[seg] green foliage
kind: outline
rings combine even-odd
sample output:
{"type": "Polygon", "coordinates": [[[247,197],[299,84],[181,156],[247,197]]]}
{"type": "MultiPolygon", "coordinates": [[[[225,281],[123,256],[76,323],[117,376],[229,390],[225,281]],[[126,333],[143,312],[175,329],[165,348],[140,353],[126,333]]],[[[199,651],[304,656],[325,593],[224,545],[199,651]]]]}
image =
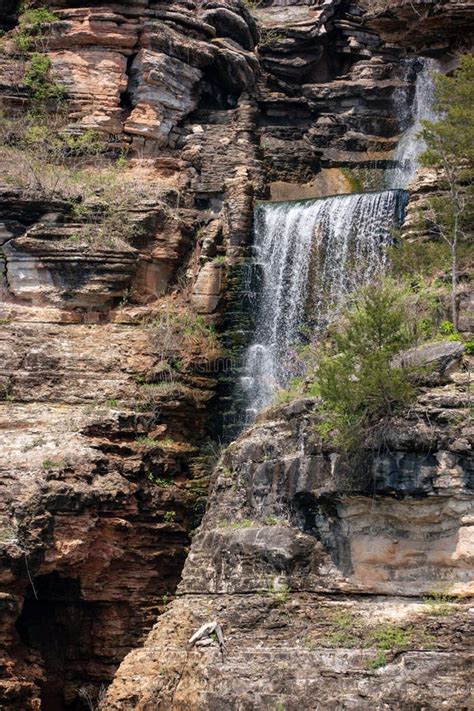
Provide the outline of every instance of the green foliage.
{"type": "Polygon", "coordinates": [[[164,517],[165,522],[170,523],[174,522],[176,517],[176,513],[174,510],[170,510],[170,511],[165,512],[164,517]]]}
{"type": "Polygon", "coordinates": [[[152,448],[159,446],[159,442],[153,438],[148,436],[139,436],[136,440],[136,441],[138,445],[147,447],[152,448]]]}
{"type": "Polygon", "coordinates": [[[251,528],[255,525],[253,521],[248,519],[244,519],[239,521],[235,521],[231,523],[231,528],[236,529],[249,528],[251,528]]]}
{"type": "Polygon", "coordinates": [[[470,356],[474,354],[474,340],[469,340],[464,343],[464,350],[465,354],[470,356]]]}
{"type": "Polygon", "coordinates": [[[256,10],[262,4],[263,0],[243,0],[244,5],[248,8],[251,12],[256,10]]]}
{"type": "Polygon", "coordinates": [[[359,622],[349,610],[336,610],[330,614],[329,621],[334,629],[324,635],[324,644],[331,647],[337,648],[341,647],[352,648],[361,644],[360,636],[363,631],[359,622]]]}
{"type": "Polygon", "coordinates": [[[37,101],[42,101],[53,100],[60,101],[64,99],[66,94],[65,89],[62,85],[52,79],[51,74],[51,61],[48,55],[36,52],[31,55],[22,83],[29,91],[33,99],[37,101]]]}
{"type": "Polygon", "coordinates": [[[294,377],[289,380],[286,389],[281,389],[277,392],[276,401],[279,404],[283,404],[291,401],[295,399],[303,394],[305,385],[304,381],[302,377],[294,377]]]}
{"type": "Polygon", "coordinates": [[[326,634],[324,638],[324,645],[334,648],[353,648],[359,645],[359,640],[357,636],[353,634],[348,630],[344,629],[342,629],[326,634]]]}
{"type": "Polygon", "coordinates": [[[461,341],[461,336],[457,330],[452,322],[447,320],[443,320],[439,326],[438,332],[441,337],[443,337],[443,340],[454,341],[461,341]]]}
{"type": "Polygon", "coordinates": [[[149,473],[148,478],[152,483],[161,488],[167,488],[171,486],[173,482],[172,481],[172,480],[162,478],[151,473],[149,473]]]}
{"type": "Polygon", "coordinates": [[[46,8],[26,8],[20,13],[18,26],[15,31],[14,38],[16,49],[22,54],[27,52],[39,44],[44,40],[43,26],[48,23],[57,21],[59,17],[46,8]]]}
{"type": "Polygon", "coordinates": [[[290,600],[291,594],[290,587],[286,584],[281,584],[277,585],[273,584],[267,591],[271,596],[276,603],[280,605],[286,604],[290,600]]]}
{"type": "Polygon", "coordinates": [[[332,616],[332,620],[335,625],[342,629],[346,629],[351,627],[355,624],[355,620],[353,615],[350,611],[346,610],[341,610],[335,612],[332,616]]]}
{"type": "Polygon", "coordinates": [[[376,628],[371,636],[371,640],[379,650],[390,650],[396,648],[403,648],[409,646],[411,643],[413,638],[413,634],[412,630],[399,627],[393,624],[387,623],[376,628]]]}
{"type": "Polygon", "coordinates": [[[269,28],[261,27],[259,31],[259,40],[258,44],[259,48],[262,48],[276,44],[286,39],[286,35],[274,28],[269,28]]]}
{"type": "Polygon", "coordinates": [[[189,364],[193,357],[193,353],[198,352],[202,358],[214,358],[220,353],[219,341],[214,328],[206,324],[205,318],[186,307],[182,307],[173,303],[164,304],[162,309],[152,321],[146,323],[152,334],[152,339],[161,350],[164,360],[167,351],[182,348],[184,352],[179,359],[180,370],[184,370],[189,364]]]}
{"type": "Polygon", "coordinates": [[[438,590],[431,590],[423,599],[424,603],[428,606],[428,614],[432,616],[448,616],[455,613],[457,609],[455,603],[459,601],[459,596],[438,590]]]}
{"type": "Polygon", "coordinates": [[[352,192],[362,192],[364,188],[361,180],[357,174],[351,169],[343,166],[340,170],[348,181],[352,192]]]}
{"type": "Polygon", "coordinates": [[[387,660],[386,653],[382,651],[379,651],[374,658],[371,659],[367,664],[367,668],[370,669],[375,670],[384,666],[387,664],[387,660]]]}
{"type": "Polygon", "coordinates": [[[82,169],[106,151],[106,140],[98,132],[90,130],[77,134],[72,134],[68,126],[67,106],[57,102],[53,111],[41,102],[36,102],[31,110],[26,112],[0,113],[0,141],[2,145],[2,161],[6,169],[22,188],[41,192],[48,197],[60,194],[63,198],[76,199],[93,193],[97,201],[97,192],[101,187],[98,176],[95,180],[90,179],[82,169]]]}
{"type": "Polygon", "coordinates": [[[439,168],[462,176],[474,166],[474,55],[465,55],[461,57],[459,68],[452,75],[436,74],[434,78],[435,82],[435,111],[439,114],[440,118],[434,121],[424,121],[422,135],[428,147],[421,157],[423,165],[439,168]]]}
{"type": "Polygon", "coordinates": [[[169,437],[165,437],[167,438],[164,438],[159,441],[160,447],[165,448],[173,447],[176,446],[176,441],[169,437]]]}
{"type": "Polygon", "coordinates": [[[39,27],[41,24],[54,22],[59,18],[47,8],[26,9],[19,17],[19,24],[21,28],[27,26],[34,29],[39,27]]]}
{"type": "Polygon", "coordinates": [[[377,669],[385,665],[387,662],[386,652],[392,650],[399,650],[409,647],[413,642],[414,633],[412,629],[405,629],[393,624],[387,623],[377,627],[370,635],[369,643],[373,644],[377,647],[378,651],[375,657],[370,660],[367,665],[369,669],[377,669]]]}
{"type": "Polygon", "coordinates": [[[449,321],[445,320],[441,322],[439,329],[440,334],[444,336],[448,336],[454,334],[456,331],[454,324],[449,321]]]}
{"type": "Polygon", "coordinates": [[[342,324],[333,334],[333,340],[322,356],[316,374],[323,403],[322,412],[325,420],[319,433],[324,436],[335,430],[335,444],[348,453],[359,447],[363,434],[380,422],[396,413],[408,403],[415,392],[409,381],[409,371],[402,367],[395,367],[393,363],[394,356],[411,344],[412,338],[408,325],[405,291],[389,279],[361,290],[355,297],[351,306],[346,309],[342,324]]]}
{"type": "Polygon", "coordinates": [[[56,469],[61,467],[61,463],[59,462],[48,459],[44,459],[42,463],[42,467],[45,471],[46,470],[56,469]]]}
{"type": "Polygon", "coordinates": [[[440,177],[440,186],[446,190],[445,194],[436,195],[428,200],[428,208],[424,212],[426,223],[431,232],[444,240],[451,251],[451,304],[452,322],[457,325],[457,313],[456,294],[458,279],[458,245],[461,240],[467,240],[472,232],[474,217],[473,199],[474,193],[474,56],[466,55],[461,58],[459,68],[451,75],[436,74],[435,79],[435,109],[440,117],[434,121],[423,121],[421,135],[427,146],[420,158],[422,164],[436,169],[440,177]]]}
{"type": "MultiPolygon", "coordinates": [[[[416,277],[433,278],[444,274],[451,269],[451,251],[447,242],[438,240],[408,242],[407,240],[400,240],[388,250],[392,274],[396,277],[416,277]]],[[[470,245],[462,244],[458,246],[459,269],[467,268],[472,258],[472,249],[470,245]]],[[[419,224],[421,230],[424,224],[419,224]]]]}
{"type": "Polygon", "coordinates": [[[282,525],[286,522],[282,519],[280,519],[274,516],[268,516],[264,519],[263,523],[268,526],[282,525]]]}
{"type": "Polygon", "coordinates": [[[159,188],[137,183],[131,184],[120,165],[109,155],[110,149],[109,140],[100,132],[93,130],[79,130],[71,127],[66,102],[56,102],[53,108],[49,99],[58,98],[60,93],[49,79],[50,60],[47,55],[33,53],[25,81],[30,88],[33,100],[29,111],[0,112],[0,151],[5,173],[23,189],[41,193],[48,198],[59,197],[70,201],[73,215],[78,223],[70,237],[70,241],[87,249],[98,245],[125,248],[142,234],[146,224],[144,220],[135,216],[134,208],[141,199],[158,199],[159,188]]]}

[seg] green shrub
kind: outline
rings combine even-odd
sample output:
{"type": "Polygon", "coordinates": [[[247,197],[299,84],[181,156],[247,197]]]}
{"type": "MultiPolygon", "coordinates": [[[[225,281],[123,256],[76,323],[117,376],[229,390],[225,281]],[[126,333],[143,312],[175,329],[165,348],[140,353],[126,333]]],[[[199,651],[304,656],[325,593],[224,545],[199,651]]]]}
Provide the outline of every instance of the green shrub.
{"type": "Polygon", "coordinates": [[[147,436],[138,436],[136,440],[137,444],[148,447],[154,447],[158,446],[158,444],[157,440],[147,436]]]}
{"type": "Polygon", "coordinates": [[[27,9],[20,15],[19,22],[20,27],[28,26],[34,28],[38,28],[41,24],[54,22],[59,18],[47,8],[37,8],[35,9],[27,9]]]}
{"type": "Polygon", "coordinates": [[[284,520],[271,515],[266,517],[263,521],[263,522],[266,526],[270,526],[283,525],[286,523],[284,520]]]}
{"type": "Polygon", "coordinates": [[[165,522],[170,523],[174,522],[174,521],[176,517],[176,512],[172,510],[165,512],[164,517],[165,522]]]}
{"type": "Polygon", "coordinates": [[[416,275],[433,276],[438,273],[447,271],[450,267],[451,255],[447,244],[438,240],[419,242],[411,242],[401,239],[396,242],[389,250],[389,256],[392,272],[395,276],[399,276],[403,277],[416,275]]]}
{"type": "Polygon", "coordinates": [[[239,521],[235,521],[231,523],[231,528],[236,529],[246,528],[250,528],[254,526],[255,524],[252,520],[246,519],[244,519],[239,521]]]}
{"type": "Polygon", "coordinates": [[[55,469],[61,467],[61,463],[56,461],[53,461],[49,459],[45,459],[42,463],[42,468],[45,470],[55,469]]]}
{"type": "Polygon", "coordinates": [[[280,31],[275,28],[269,28],[261,27],[259,33],[259,40],[258,44],[259,48],[262,48],[276,44],[286,39],[286,35],[280,31]]]}
{"type": "Polygon", "coordinates": [[[319,427],[319,433],[324,437],[335,430],[334,442],[340,449],[349,452],[359,448],[364,435],[401,410],[413,398],[414,390],[410,382],[410,369],[394,366],[394,356],[411,344],[413,338],[408,323],[405,291],[389,279],[363,289],[355,295],[352,305],[346,309],[340,326],[333,333],[332,341],[321,357],[316,377],[323,402],[321,410],[324,420],[319,427]]]}
{"type": "Polygon", "coordinates": [[[469,340],[464,343],[464,350],[465,354],[470,355],[474,355],[474,342],[473,340],[469,340]]]}
{"type": "Polygon", "coordinates": [[[375,670],[384,666],[387,664],[387,658],[385,652],[379,651],[374,658],[370,659],[367,664],[368,669],[375,670]]]}
{"type": "MultiPolygon", "coordinates": [[[[179,348],[184,349],[184,354],[178,360],[181,371],[187,368],[193,357],[193,353],[198,352],[203,359],[212,359],[220,354],[219,341],[215,329],[211,326],[207,325],[204,318],[187,308],[177,304],[169,303],[164,305],[162,309],[155,319],[146,324],[151,332],[152,340],[161,351],[164,359],[167,351],[179,348]]],[[[174,362],[178,362],[175,357],[174,362]]]]}
{"type": "Polygon", "coordinates": [[[446,336],[452,335],[456,333],[456,330],[454,324],[450,321],[445,320],[443,321],[442,321],[439,327],[439,331],[441,335],[446,336]]]}
{"type": "Polygon", "coordinates": [[[291,591],[290,587],[286,584],[277,585],[273,584],[268,588],[268,592],[272,597],[275,602],[280,605],[286,604],[290,599],[291,595],[291,591]]]}
{"type": "Polygon", "coordinates": [[[302,377],[294,377],[290,379],[286,388],[279,389],[277,393],[276,400],[277,404],[283,404],[291,401],[302,395],[304,392],[305,385],[304,381],[302,377]]]}
{"type": "Polygon", "coordinates": [[[393,624],[387,623],[376,628],[371,637],[371,641],[376,645],[379,650],[390,650],[396,648],[403,648],[409,646],[412,641],[413,633],[411,630],[404,629],[393,624]]]}
{"type": "Polygon", "coordinates": [[[435,121],[422,120],[422,129],[419,136],[425,141],[426,149],[419,157],[421,165],[436,169],[438,185],[444,190],[428,198],[423,208],[423,216],[426,220],[426,227],[431,234],[444,240],[449,248],[451,256],[451,292],[450,296],[451,318],[454,326],[458,326],[458,311],[457,294],[459,279],[459,248],[463,241],[469,242],[472,235],[473,213],[472,205],[474,172],[474,57],[470,53],[460,57],[459,64],[455,71],[447,73],[439,72],[434,74],[434,108],[436,115],[435,121]]]}
{"type": "Polygon", "coordinates": [[[435,616],[448,616],[456,612],[457,609],[454,603],[458,602],[459,600],[458,596],[441,591],[433,590],[428,593],[423,599],[424,603],[428,606],[429,614],[435,616]]]}
{"type": "Polygon", "coordinates": [[[59,101],[65,98],[65,88],[60,84],[52,79],[51,72],[51,59],[45,54],[35,52],[31,55],[22,83],[29,91],[33,99],[37,101],[55,100],[59,101]]]}
{"type": "Polygon", "coordinates": [[[44,40],[44,34],[42,28],[44,24],[57,21],[59,17],[46,8],[32,8],[24,10],[20,15],[18,25],[15,31],[14,38],[16,49],[22,54],[28,52],[33,47],[40,43],[44,40]]]}
{"type": "Polygon", "coordinates": [[[326,634],[324,638],[324,644],[330,647],[335,648],[353,648],[359,645],[359,638],[348,630],[344,629],[340,629],[340,630],[326,634]]]}

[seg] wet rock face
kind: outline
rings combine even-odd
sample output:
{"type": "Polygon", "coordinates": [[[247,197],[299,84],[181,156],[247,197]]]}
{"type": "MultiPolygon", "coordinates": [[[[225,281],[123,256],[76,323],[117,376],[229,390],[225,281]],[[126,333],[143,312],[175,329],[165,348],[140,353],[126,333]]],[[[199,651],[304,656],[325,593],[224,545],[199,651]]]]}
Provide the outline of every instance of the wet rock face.
{"type": "Polygon", "coordinates": [[[215,709],[220,703],[235,710],[248,703],[250,708],[312,708],[317,687],[318,708],[380,708],[438,707],[456,709],[467,704],[469,647],[462,634],[469,624],[469,604],[460,597],[473,592],[469,574],[472,563],[472,428],[467,421],[467,379],[461,371],[453,374],[449,384],[426,391],[406,419],[394,421],[387,435],[387,453],[366,451],[366,471],[356,472],[340,468],[337,457],[319,446],[314,428],[314,400],[301,401],[269,412],[227,449],[217,468],[205,518],[192,543],[177,597],[141,648],[126,656],[101,709],[215,709]],[[191,647],[188,640],[203,623],[214,620],[223,627],[226,647],[222,652],[212,638],[191,647]],[[447,601],[440,590],[460,596],[441,610],[423,596],[447,601]]]}

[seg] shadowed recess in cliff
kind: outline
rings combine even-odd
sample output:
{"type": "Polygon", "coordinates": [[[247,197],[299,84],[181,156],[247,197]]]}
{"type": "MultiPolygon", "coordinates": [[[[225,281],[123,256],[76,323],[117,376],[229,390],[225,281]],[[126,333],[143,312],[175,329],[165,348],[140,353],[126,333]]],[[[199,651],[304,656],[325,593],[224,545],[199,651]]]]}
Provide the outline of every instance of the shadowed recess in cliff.
{"type": "Polygon", "coordinates": [[[295,371],[293,355],[296,344],[307,341],[309,334],[317,332],[331,321],[343,304],[348,294],[361,285],[367,284],[383,271],[386,263],[386,249],[392,242],[394,229],[401,224],[407,195],[401,190],[388,190],[379,192],[336,196],[322,199],[297,202],[263,203],[257,206],[255,216],[254,265],[259,283],[255,299],[256,325],[254,338],[244,357],[244,370],[240,383],[247,406],[245,420],[250,420],[256,412],[271,402],[277,389],[286,385],[290,377],[301,374],[295,371]]]}

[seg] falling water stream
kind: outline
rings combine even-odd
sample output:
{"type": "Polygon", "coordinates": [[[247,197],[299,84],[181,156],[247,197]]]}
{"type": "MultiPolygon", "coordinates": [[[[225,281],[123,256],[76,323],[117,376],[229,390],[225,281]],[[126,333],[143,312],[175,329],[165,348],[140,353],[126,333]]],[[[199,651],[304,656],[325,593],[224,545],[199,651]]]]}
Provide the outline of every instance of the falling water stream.
{"type": "Polygon", "coordinates": [[[257,301],[257,315],[254,341],[246,353],[241,386],[247,394],[248,418],[271,401],[277,388],[284,387],[292,374],[291,361],[292,348],[304,333],[305,329],[318,330],[331,320],[344,301],[346,295],[359,286],[370,282],[374,276],[382,271],[386,260],[386,248],[393,238],[393,229],[400,224],[405,203],[405,192],[400,190],[389,190],[381,192],[343,195],[299,202],[263,203],[257,207],[255,217],[254,263],[260,275],[261,289],[257,301]]]}
{"type": "MultiPolygon", "coordinates": [[[[292,376],[299,375],[295,347],[320,331],[336,316],[350,292],[362,285],[368,284],[384,270],[387,257],[387,247],[392,243],[394,230],[402,223],[407,194],[404,190],[415,174],[418,156],[425,146],[418,136],[423,118],[432,118],[433,81],[432,73],[435,68],[432,60],[422,60],[422,67],[417,76],[414,99],[411,108],[412,122],[400,141],[394,156],[397,166],[386,173],[387,189],[379,192],[343,195],[303,201],[259,204],[255,212],[255,230],[253,268],[259,284],[254,302],[256,323],[253,341],[246,351],[239,385],[240,397],[244,404],[243,424],[252,420],[257,412],[272,401],[278,388],[285,387],[292,376]]],[[[405,95],[405,105],[399,101],[401,112],[411,111],[405,95]]]]}
{"type": "MultiPolygon", "coordinates": [[[[441,68],[435,59],[422,59],[422,69],[417,74],[415,86],[415,93],[412,106],[408,108],[412,117],[411,123],[399,141],[393,157],[397,167],[386,171],[386,178],[385,183],[388,188],[406,188],[414,177],[418,166],[418,157],[425,148],[425,143],[419,134],[422,128],[422,119],[432,120],[436,117],[433,109],[434,89],[433,73],[441,68]]],[[[405,111],[406,97],[400,97],[399,107],[401,112],[405,111]]]]}

